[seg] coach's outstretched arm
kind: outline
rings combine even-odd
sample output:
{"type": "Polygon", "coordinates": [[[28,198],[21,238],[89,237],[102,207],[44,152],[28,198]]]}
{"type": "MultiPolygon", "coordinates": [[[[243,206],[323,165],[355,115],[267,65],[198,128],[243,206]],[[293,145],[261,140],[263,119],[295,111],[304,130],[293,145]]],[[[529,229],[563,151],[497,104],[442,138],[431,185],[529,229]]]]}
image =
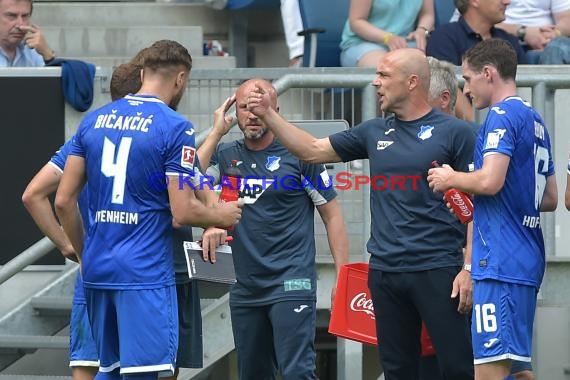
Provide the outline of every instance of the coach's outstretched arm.
{"type": "Polygon", "coordinates": [[[247,103],[248,110],[254,114],[266,124],[289,151],[302,160],[311,163],[329,163],[342,161],[339,156],[333,148],[328,137],[319,139],[315,137],[285,120],[276,110],[272,109],[270,95],[259,86],[256,86],[254,91],[250,92],[247,103]]]}

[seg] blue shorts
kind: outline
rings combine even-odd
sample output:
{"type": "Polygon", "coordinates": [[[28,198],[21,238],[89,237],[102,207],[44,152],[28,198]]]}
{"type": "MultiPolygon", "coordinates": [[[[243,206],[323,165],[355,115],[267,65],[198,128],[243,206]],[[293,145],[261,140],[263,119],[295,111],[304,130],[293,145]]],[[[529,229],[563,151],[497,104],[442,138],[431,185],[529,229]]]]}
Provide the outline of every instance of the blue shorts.
{"type": "Polygon", "coordinates": [[[472,337],[474,364],[481,364],[508,359],[526,362],[531,362],[532,340],[533,326],[536,304],[537,289],[535,287],[492,280],[475,280],[473,294],[472,337]]]}
{"type": "Polygon", "coordinates": [[[176,354],[178,346],[178,321],[177,310],[176,289],[173,285],[156,289],[134,290],[127,290],[85,289],[89,313],[95,340],[100,356],[100,372],[111,372],[119,368],[122,375],[141,373],[155,372],[163,376],[170,376],[174,373],[176,354]]]}
{"type": "Polygon", "coordinates": [[[203,351],[202,328],[202,320],[200,303],[198,281],[192,281],[190,282],[176,285],[178,305],[179,337],[179,343],[176,364],[176,368],[199,368],[203,367],[203,351]]]}
{"type": "Polygon", "coordinates": [[[72,307],[70,323],[70,367],[98,367],[99,363],[97,351],[88,317],[86,304],[82,303],[74,303],[72,307]]]}
{"type": "Polygon", "coordinates": [[[282,380],[316,380],[315,370],[316,354],[314,343],[316,319],[316,302],[311,300],[303,301],[295,300],[277,302],[273,304],[258,306],[230,304],[232,326],[237,354],[238,368],[238,379],[274,379],[279,367],[282,380]]]}
{"type": "MultiPolygon", "coordinates": [[[[340,57],[341,66],[346,67],[358,67],[358,62],[363,56],[372,51],[376,51],[389,52],[389,47],[384,44],[365,41],[361,43],[351,46],[346,49],[342,50],[340,57]]],[[[416,46],[416,41],[408,41],[408,47],[412,48],[416,46]]]]}

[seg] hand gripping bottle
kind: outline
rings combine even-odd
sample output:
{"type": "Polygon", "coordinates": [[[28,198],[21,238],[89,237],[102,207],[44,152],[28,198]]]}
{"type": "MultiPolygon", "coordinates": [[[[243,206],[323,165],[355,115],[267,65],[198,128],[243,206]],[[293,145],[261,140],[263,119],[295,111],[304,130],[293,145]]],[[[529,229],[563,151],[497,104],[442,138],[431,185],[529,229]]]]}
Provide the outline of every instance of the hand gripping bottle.
{"type": "MultiPolygon", "coordinates": [[[[470,222],[473,218],[473,204],[471,199],[469,195],[455,188],[452,188],[444,192],[444,197],[446,201],[450,204],[454,214],[459,219],[461,223],[466,224],[470,222]]],[[[433,161],[432,166],[436,168],[441,167],[437,161],[433,161]]]]}
{"type": "MultiPolygon", "coordinates": [[[[241,177],[239,169],[237,166],[237,160],[232,160],[230,166],[227,170],[225,175],[222,176],[221,185],[221,191],[218,199],[219,203],[222,203],[236,201],[239,199],[240,195],[239,191],[241,182],[241,177]]],[[[226,230],[231,231],[233,230],[233,227],[227,227],[226,230]]]]}

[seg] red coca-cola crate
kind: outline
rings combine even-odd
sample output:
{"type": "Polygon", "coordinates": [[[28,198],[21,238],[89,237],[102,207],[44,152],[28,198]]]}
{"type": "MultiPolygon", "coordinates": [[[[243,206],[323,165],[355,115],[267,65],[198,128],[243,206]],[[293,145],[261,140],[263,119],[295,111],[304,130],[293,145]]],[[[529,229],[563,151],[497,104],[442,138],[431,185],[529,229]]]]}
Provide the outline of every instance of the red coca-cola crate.
{"type": "Polygon", "coordinates": [[[335,297],[332,309],[328,333],[341,337],[373,345],[377,344],[375,321],[374,311],[370,294],[367,284],[368,272],[368,263],[350,263],[342,266],[338,277],[335,297]]]}
{"type": "MultiPolygon", "coordinates": [[[[374,311],[370,293],[367,283],[368,279],[368,263],[350,263],[342,266],[337,281],[337,287],[329,325],[329,333],[341,337],[372,345],[376,345],[377,341],[374,311]]],[[[432,344],[424,323],[422,321],[421,344],[421,352],[422,356],[427,356],[434,355],[435,351],[432,344]]]]}

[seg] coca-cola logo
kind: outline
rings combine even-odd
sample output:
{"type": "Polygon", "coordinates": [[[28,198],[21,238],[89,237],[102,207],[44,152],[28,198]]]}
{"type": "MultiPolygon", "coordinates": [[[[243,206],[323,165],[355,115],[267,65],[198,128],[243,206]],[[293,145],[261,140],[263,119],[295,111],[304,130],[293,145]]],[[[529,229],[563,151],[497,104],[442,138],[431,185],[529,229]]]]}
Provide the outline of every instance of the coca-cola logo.
{"type": "Polygon", "coordinates": [[[451,200],[452,199],[454,204],[458,206],[460,211],[461,215],[466,216],[471,216],[471,212],[467,205],[465,203],[460,193],[456,193],[451,196],[451,200]]]}
{"type": "Polygon", "coordinates": [[[369,316],[373,319],[375,319],[373,305],[372,300],[367,298],[367,294],[364,292],[358,294],[351,300],[350,305],[350,309],[356,312],[363,312],[369,316]]]}

